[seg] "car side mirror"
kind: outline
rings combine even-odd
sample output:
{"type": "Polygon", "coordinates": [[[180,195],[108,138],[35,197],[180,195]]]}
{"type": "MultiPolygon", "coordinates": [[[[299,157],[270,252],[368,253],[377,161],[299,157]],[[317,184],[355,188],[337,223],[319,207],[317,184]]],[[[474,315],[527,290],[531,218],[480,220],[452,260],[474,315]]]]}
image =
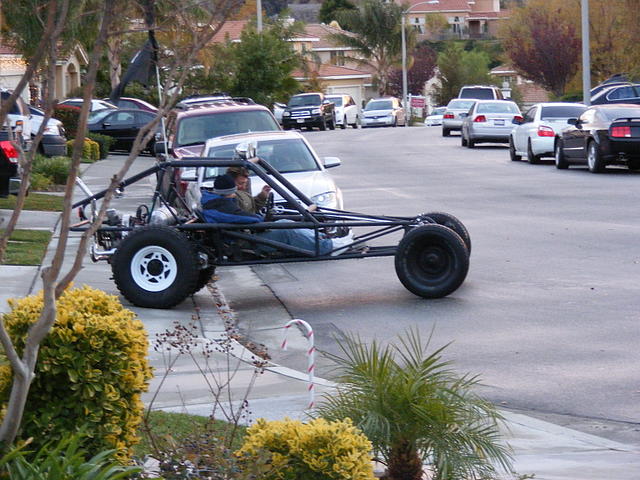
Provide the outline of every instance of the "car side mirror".
{"type": "Polygon", "coordinates": [[[567,124],[572,125],[576,125],[576,127],[579,123],[579,120],[576,118],[570,118],[567,120],[567,124]]]}
{"type": "Polygon", "coordinates": [[[235,155],[243,160],[248,160],[256,158],[257,154],[257,149],[255,141],[249,141],[247,142],[242,142],[236,146],[235,151],[235,155]]]}
{"type": "Polygon", "coordinates": [[[326,168],[331,168],[336,167],[341,165],[341,160],[337,157],[324,157],[323,160],[325,169],[326,168]]]}

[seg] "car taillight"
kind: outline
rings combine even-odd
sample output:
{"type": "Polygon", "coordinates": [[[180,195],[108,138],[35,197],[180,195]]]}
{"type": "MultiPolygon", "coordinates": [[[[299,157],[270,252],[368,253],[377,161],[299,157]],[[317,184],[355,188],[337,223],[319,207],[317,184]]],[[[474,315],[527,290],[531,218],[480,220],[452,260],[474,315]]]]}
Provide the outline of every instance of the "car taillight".
{"type": "Polygon", "coordinates": [[[11,163],[18,163],[19,154],[17,150],[14,146],[10,141],[0,141],[0,146],[11,163]]]}
{"type": "Polygon", "coordinates": [[[455,117],[453,113],[445,113],[443,117],[445,119],[454,119],[455,117]]]}
{"type": "Polygon", "coordinates": [[[611,128],[611,136],[614,137],[620,138],[631,137],[631,127],[629,126],[616,126],[611,128]]]}
{"type": "Polygon", "coordinates": [[[519,115],[515,115],[513,119],[513,123],[518,123],[518,124],[523,122],[523,117],[519,115]]]}
{"type": "Polygon", "coordinates": [[[556,135],[555,134],[554,130],[550,127],[542,125],[538,127],[537,134],[540,137],[553,137],[556,135]]]}
{"type": "Polygon", "coordinates": [[[485,122],[487,121],[485,116],[483,115],[479,115],[475,117],[473,121],[476,122],[485,122]]]}

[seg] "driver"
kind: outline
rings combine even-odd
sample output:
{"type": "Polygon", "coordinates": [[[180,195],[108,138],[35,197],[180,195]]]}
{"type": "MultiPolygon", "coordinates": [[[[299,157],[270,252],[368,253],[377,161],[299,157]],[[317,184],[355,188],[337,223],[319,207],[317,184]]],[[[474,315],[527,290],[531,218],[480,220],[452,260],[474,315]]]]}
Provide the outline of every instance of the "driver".
{"type": "MultiPolygon", "coordinates": [[[[250,224],[264,221],[262,215],[248,212],[242,209],[237,203],[237,187],[234,179],[230,174],[226,174],[216,177],[211,191],[203,188],[201,200],[202,212],[205,221],[213,223],[231,223],[238,224],[243,223],[250,224]]],[[[316,242],[314,230],[309,229],[298,228],[294,229],[276,229],[254,233],[258,236],[289,245],[308,250],[314,251],[316,242]]],[[[333,256],[344,252],[354,240],[350,229],[346,236],[334,238],[319,238],[319,255],[325,255],[329,253],[333,256]]],[[[258,248],[267,251],[274,251],[271,247],[259,246],[258,248]]]]}
{"type": "Polygon", "coordinates": [[[262,208],[266,205],[271,190],[270,186],[265,184],[258,195],[255,196],[251,196],[249,173],[247,169],[243,167],[229,167],[226,173],[233,177],[237,188],[236,196],[238,204],[243,211],[254,213],[259,213],[262,208]]]}

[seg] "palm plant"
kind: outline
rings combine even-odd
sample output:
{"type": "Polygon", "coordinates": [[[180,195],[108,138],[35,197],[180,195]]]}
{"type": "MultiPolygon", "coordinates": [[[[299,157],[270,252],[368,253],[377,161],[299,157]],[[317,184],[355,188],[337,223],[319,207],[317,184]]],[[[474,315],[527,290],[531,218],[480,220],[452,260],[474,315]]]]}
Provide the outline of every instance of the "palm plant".
{"type": "Polygon", "coordinates": [[[468,375],[460,376],[451,369],[450,363],[441,359],[444,346],[428,354],[429,341],[423,343],[417,330],[410,330],[399,336],[399,344],[383,346],[377,341],[368,346],[356,335],[346,334],[336,340],[341,351],[337,355],[325,353],[337,366],[339,385],[335,394],[326,394],[316,414],[329,420],[349,418],[364,432],[373,444],[375,452],[386,463],[388,477],[393,480],[417,480],[421,478],[424,464],[428,464],[437,480],[492,478],[497,474],[497,467],[511,472],[511,458],[508,447],[500,443],[499,424],[502,418],[493,405],[476,395],[472,390],[478,383],[478,377],[468,375]]]}
{"type": "MultiPolygon", "coordinates": [[[[375,71],[378,84],[379,94],[384,95],[389,93],[389,76],[392,70],[401,64],[401,20],[403,7],[393,2],[385,2],[381,0],[366,0],[356,9],[343,9],[336,13],[339,23],[349,26],[349,32],[331,34],[330,38],[336,43],[343,46],[351,47],[358,56],[344,57],[375,71]]],[[[415,42],[415,30],[408,27],[406,31],[407,48],[410,52],[415,42]]]]}

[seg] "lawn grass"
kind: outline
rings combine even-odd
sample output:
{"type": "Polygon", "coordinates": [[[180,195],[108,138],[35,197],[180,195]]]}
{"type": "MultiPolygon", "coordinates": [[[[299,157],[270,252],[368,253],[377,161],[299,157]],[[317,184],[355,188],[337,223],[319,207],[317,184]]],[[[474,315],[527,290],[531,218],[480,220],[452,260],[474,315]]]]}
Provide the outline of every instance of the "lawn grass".
{"type": "Polygon", "coordinates": [[[45,254],[47,247],[52,235],[51,231],[41,230],[23,230],[19,229],[14,231],[9,240],[6,252],[4,265],[40,265],[45,254]]]}
{"type": "MultiPolygon", "coordinates": [[[[177,446],[184,446],[189,443],[189,439],[196,439],[206,432],[215,436],[223,436],[232,426],[226,422],[218,420],[212,421],[207,417],[187,414],[158,411],[151,411],[149,418],[149,427],[156,441],[159,448],[165,448],[170,445],[177,446]]],[[[147,454],[153,453],[153,447],[149,440],[149,436],[145,432],[144,423],[139,429],[140,443],[134,446],[134,455],[140,458],[147,454]]],[[[246,431],[246,427],[240,425],[238,439],[242,438],[246,431]]],[[[236,441],[233,448],[240,448],[242,442],[236,441]]]]}
{"type": "MultiPolygon", "coordinates": [[[[24,210],[51,211],[62,211],[64,198],[63,196],[54,195],[39,193],[30,193],[25,199],[24,210]]],[[[16,200],[16,196],[11,195],[7,198],[0,198],[0,209],[7,209],[12,210],[15,208],[16,200]]]]}

